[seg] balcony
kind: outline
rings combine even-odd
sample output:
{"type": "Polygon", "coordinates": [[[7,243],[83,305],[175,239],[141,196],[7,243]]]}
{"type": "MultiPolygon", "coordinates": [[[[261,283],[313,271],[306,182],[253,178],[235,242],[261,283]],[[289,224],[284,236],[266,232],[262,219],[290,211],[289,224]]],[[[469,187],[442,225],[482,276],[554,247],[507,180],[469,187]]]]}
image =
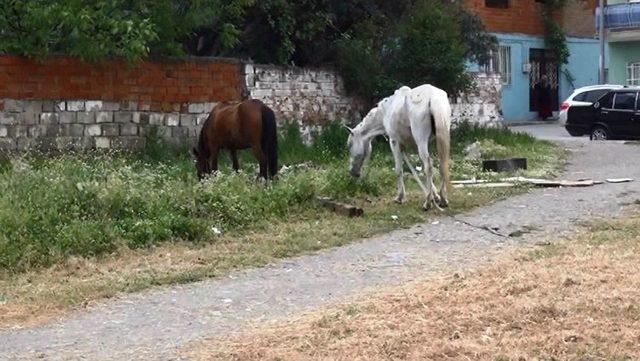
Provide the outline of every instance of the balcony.
{"type": "MultiPolygon", "coordinates": [[[[605,6],[604,17],[604,26],[607,31],[607,41],[631,41],[640,40],[640,2],[627,2],[629,3],[618,4],[605,6]]],[[[599,21],[601,14],[600,8],[596,8],[596,30],[599,30],[599,21]]]]}

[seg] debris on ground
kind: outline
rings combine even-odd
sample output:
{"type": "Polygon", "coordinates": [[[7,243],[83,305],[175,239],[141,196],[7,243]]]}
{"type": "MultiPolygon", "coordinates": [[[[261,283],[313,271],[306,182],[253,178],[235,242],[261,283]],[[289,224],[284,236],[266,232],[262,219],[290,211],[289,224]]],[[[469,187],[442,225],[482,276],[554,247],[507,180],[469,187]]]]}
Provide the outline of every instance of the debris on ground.
{"type": "Polygon", "coordinates": [[[483,171],[501,172],[505,172],[518,170],[522,169],[527,170],[527,158],[509,158],[511,159],[487,160],[483,160],[482,165],[483,171]]]}
{"type": "MultiPolygon", "coordinates": [[[[601,181],[585,178],[577,180],[550,180],[533,178],[517,177],[498,179],[497,181],[485,180],[479,180],[475,179],[452,181],[454,188],[477,187],[485,188],[490,187],[512,187],[521,184],[529,184],[540,187],[587,187],[605,183],[601,181]]],[[[630,178],[618,178],[616,179],[606,179],[606,182],[611,183],[621,183],[634,181],[630,178]]]]}
{"type": "Polygon", "coordinates": [[[356,206],[334,201],[330,198],[326,197],[317,197],[318,201],[325,207],[337,213],[350,217],[358,217],[363,216],[364,212],[362,208],[356,206]]]}
{"type": "Polygon", "coordinates": [[[631,178],[609,178],[611,179],[606,179],[606,182],[611,183],[622,183],[631,182],[634,180],[631,178]]]}

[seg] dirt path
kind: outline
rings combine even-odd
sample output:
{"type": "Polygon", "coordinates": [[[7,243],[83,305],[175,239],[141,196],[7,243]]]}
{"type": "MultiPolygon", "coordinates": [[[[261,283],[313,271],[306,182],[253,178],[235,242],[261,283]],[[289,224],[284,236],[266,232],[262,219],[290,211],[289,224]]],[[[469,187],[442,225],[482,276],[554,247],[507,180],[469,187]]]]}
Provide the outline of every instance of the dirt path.
{"type": "MultiPolygon", "coordinates": [[[[630,183],[601,185],[589,188],[555,189],[539,189],[468,213],[457,217],[475,225],[497,227],[503,235],[519,230],[534,230],[519,237],[504,238],[461,223],[451,218],[398,231],[344,247],[279,262],[269,267],[238,272],[228,278],[160,289],[110,300],[88,310],[76,313],[56,323],[36,328],[0,332],[0,359],[94,360],[173,359],[176,348],[205,336],[212,336],[239,329],[247,322],[273,319],[324,305],[362,292],[371,287],[395,285],[449,269],[464,269],[489,260],[503,247],[544,238],[557,238],[572,231],[576,222],[589,220],[595,217],[610,217],[618,215],[625,206],[640,198],[640,181],[630,183]]],[[[630,177],[640,180],[640,169],[637,165],[638,146],[615,143],[596,143],[572,140],[564,145],[572,150],[566,176],[573,179],[591,177],[600,179],[607,178],[630,177]]]]}

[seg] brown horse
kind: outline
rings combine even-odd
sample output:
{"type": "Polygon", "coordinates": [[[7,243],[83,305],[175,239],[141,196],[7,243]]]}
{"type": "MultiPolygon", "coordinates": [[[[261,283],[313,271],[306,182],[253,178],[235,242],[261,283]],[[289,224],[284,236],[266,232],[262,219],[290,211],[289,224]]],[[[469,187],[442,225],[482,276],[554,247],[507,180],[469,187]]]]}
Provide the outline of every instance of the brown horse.
{"type": "Polygon", "coordinates": [[[205,121],[201,130],[197,146],[192,149],[196,159],[197,176],[201,180],[208,174],[218,170],[218,157],[221,150],[225,149],[229,150],[234,170],[240,169],[236,150],[251,148],[259,163],[260,175],[266,179],[275,177],[278,169],[277,152],[277,127],[274,112],[262,102],[257,100],[245,100],[247,101],[221,103],[216,106],[205,121]]]}

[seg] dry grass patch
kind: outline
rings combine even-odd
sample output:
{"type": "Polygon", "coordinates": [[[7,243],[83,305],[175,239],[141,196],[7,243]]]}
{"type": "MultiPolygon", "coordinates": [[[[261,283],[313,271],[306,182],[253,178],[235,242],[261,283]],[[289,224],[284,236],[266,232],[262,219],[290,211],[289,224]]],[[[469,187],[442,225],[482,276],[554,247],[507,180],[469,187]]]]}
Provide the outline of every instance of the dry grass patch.
{"type": "Polygon", "coordinates": [[[640,360],[640,274],[636,271],[640,260],[640,214],[626,220],[601,223],[575,240],[541,251],[531,251],[466,275],[456,275],[420,283],[341,307],[266,328],[260,328],[223,340],[211,340],[190,346],[186,356],[199,360],[509,360],[640,360]]]}

